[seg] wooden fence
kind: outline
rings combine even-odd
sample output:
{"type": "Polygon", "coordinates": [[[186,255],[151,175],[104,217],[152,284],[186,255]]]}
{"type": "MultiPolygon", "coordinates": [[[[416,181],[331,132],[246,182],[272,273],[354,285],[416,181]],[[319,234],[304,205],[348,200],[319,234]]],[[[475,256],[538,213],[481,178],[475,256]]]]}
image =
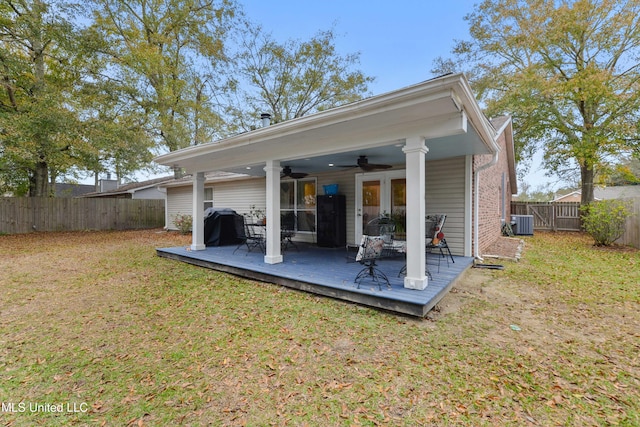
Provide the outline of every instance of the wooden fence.
{"type": "Polygon", "coordinates": [[[138,229],[163,227],[165,220],[165,211],[164,200],[125,199],[111,198],[43,198],[12,197],[8,198],[0,198],[0,233],[24,233],[36,231],[110,230],[138,229]]]}
{"type": "Polygon", "coordinates": [[[616,243],[633,246],[640,249],[640,198],[629,198],[625,199],[629,202],[630,209],[632,213],[627,219],[625,228],[625,232],[621,238],[616,241],[616,243]]]}
{"type": "MultiPolygon", "coordinates": [[[[512,202],[511,207],[511,211],[512,215],[533,215],[534,223],[534,230],[581,231],[580,210],[580,202],[574,202],[548,203],[532,202],[512,202]]],[[[616,243],[633,246],[640,249],[640,198],[628,198],[627,200],[631,209],[631,215],[627,220],[624,234],[616,243]]]]}
{"type": "Polygon", "coordinates": [[[580,202],[545,203],[535,202],[512,202],[511,207],[511,215],[532,215],[534,222],[534,230],[573,231],[577,231],[581,230],[580,212],[580,202]]]}

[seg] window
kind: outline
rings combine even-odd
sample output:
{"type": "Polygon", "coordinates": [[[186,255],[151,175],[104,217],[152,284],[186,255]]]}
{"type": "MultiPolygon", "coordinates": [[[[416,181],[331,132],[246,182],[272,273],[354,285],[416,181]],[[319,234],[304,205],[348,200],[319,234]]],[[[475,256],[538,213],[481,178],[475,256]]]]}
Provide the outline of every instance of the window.
{"type": "Polygon", "coordinates": [[[293,213],[297,217],[296,226],[296,231],[303,232],[314,232],[316,221],[316,179],[298,179],[300,180],[282,181],[280,195],[281,215],[293,213]]]}
{"type": "Polygon", "coordinates": [[[209,187],[210,188],[204,188],[204,209],[211,208],[213,207],[213,188],[209,187]]]}

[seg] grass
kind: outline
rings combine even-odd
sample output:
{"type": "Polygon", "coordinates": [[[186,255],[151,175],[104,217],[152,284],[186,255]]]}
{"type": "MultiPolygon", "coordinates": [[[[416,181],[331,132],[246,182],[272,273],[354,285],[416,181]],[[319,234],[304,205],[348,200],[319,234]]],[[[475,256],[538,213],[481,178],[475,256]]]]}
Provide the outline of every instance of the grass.
{"type": "Polygon", "coordinates": [[[524,425],[611,425],[632,426],[640,424],[640,252],[628,249],[607,250],[593,247],[590,240],[582,234],[538,234],[526,240],[524,256],[520,263],[507,263],[505,270],[473,270],[442,303],[439,311],[426,320],[411,319],[199,268],[155,256],[154,247],[186,244],[188,237],[156,231],[61,233],[0,236],[0,379],[1,418],[3,425],[138,425],[153,426],[176,425],[389,425],[400,426],[433,425],[517,426],[524,425]],[[63,413],[49,410],[62,404],[63,413]]]}

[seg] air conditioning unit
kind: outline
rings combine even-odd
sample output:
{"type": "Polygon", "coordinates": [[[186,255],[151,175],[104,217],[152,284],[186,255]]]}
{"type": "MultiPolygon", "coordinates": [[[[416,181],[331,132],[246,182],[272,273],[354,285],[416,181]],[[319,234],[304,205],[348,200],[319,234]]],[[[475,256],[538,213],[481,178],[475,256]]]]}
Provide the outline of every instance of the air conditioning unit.
{"type": "Polygon", "coordinates": [[[512,215],[511,218],[512,229],[513,229],[515,235],[534,235],[534,228],[533,215],[512,215]]]}

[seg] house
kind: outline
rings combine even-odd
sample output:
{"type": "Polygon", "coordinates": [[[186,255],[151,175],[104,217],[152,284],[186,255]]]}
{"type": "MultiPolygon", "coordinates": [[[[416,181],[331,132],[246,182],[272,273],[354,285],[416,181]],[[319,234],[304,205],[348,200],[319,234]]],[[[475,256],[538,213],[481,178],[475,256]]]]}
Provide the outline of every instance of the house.
{"type": "Polygon", "coordinates": [[[380,214],[404,212],[406,216],[406,272],[404,287],[412,289],[424,289],[429,281],[425,273],[425,214],[442,213],[447,215],[444,231],[449,247],[454,254],[479,257],[484,249],[501,236],[501,224],[509,215],[511,196],[517,193],[511,118],[503,117],[490,121],[482,114],[464,74],[450,74],[407,87],[315,114],[268,126],[268,115],[263,115],[264,127],[222,140],[187,148],[159,156],[155,162],[175,168],[184,168],[191,178],[166,183],[168,228],[174,228],[171,220],[177,213],[193,215],[192,251],[203,250],[204,208],[208,206],[230,208],[247,215],[255,206],[267,212],[265,263],[274,264],[284,261],[280,246],[280,213],[287,211],[296,213],[299,219],[296,237],[313,242],[317,236],[318,211],[315,199],[334,185],[346,201],[346,243],[358,244],[367,220],[380,214]]]}
{"type": "Polygon", "coordinates": [[[165,190],[160,188],[160,185],[174,180],[174,176],[167,176],[139,182],[130,183],[118,186],[109,181],[117,182],[114,180],[107,181],[107,185],[101,182],[100,185],[101,191],[88,193],[82,195],[79,197],[96,198],[102,198],[106,197],[113,198],[144,199],[157,199],[164,200],[166,195],[165,190]]]}

